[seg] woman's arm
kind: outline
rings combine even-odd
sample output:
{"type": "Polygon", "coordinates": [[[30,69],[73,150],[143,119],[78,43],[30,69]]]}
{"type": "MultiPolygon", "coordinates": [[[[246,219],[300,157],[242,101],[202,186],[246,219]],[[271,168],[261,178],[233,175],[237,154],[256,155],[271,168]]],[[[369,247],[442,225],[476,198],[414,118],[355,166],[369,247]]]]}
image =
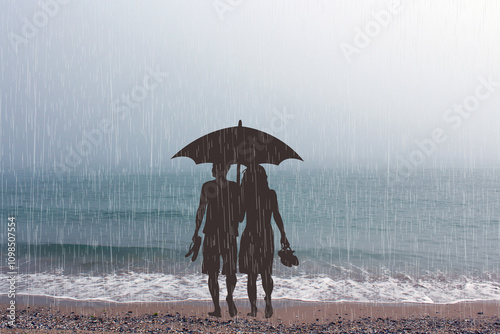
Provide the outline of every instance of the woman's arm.
{"type": "Polygon", "coordinates": [[[273,216],[277,226],[280,231],[281,235],[281,244],[285,246],[285,247],[289,247],[289,243],[286,237],[283,221],[281,216],[279,212],[279,210],[276,192],[273,190],[271,190],[271,201],[273,216]]]}

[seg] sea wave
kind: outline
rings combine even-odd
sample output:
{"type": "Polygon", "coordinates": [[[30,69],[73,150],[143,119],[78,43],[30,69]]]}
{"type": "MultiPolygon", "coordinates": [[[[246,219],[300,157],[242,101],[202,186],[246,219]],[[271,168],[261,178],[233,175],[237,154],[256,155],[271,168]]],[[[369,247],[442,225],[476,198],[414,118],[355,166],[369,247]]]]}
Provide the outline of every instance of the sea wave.
{"type": "MultiPolygon", "coordinates": [[[[337,278],[326,275],[305,275],[292,277],[274,277],[274,286],[273,299],[292,299],[304,301],[329,302],[345,301],[393,303],[411,302],[439,304],[482,300],[487,301],[500,300],[500,281],[476,279],[465,276],[451,280],[441,277],[432,277],[413,279],[406,277],[384,277],[378,280],[369,280],[363,281],[337,278]]],[[[199,300],[210,300],[206,275],[195,274],[183,275],[127,272],[129,273],[99,275],[95,276],[83,274],[79,275],[69,275],[53,273],[44,273],[22,274],[17,276],[17,293],[21,294],[69,298],[77,300],[104,300],[116,302],[140,302],[199,300]]],[[[246,275],[238,275],[238,283],[233,296],[238,299],[246,299],[246,275]]],[[[8,291],[8,276],[2,275],[0,279],[0,291],[8,291]]],[[[221,278],[219,282],[224,296],[225,292],[225,281],[221,278]]],[[[265,297],[259,283],[259,298],[265,297]]]]}

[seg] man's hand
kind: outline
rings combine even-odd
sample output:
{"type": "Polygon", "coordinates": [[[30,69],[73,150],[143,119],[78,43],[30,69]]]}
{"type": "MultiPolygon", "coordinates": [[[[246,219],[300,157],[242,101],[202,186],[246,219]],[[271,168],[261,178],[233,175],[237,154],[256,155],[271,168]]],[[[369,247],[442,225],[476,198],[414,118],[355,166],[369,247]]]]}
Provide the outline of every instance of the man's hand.
{"type": "Polygon", "coordinates": [[[198,232],[196,231],[193,236],[192,241],[195,242],[198,237],[198,232]]]}

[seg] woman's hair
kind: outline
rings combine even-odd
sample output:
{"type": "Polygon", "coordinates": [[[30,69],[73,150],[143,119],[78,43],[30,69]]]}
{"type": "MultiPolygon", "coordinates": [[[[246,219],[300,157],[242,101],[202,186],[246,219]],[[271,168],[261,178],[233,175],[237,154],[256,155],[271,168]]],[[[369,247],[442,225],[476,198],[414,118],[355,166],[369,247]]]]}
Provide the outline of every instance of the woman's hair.
{"type": "Polygon", "coordinates": [[[258,199],[261,195],[265,195],[269,189],[267,179],[267,175],[265,170],[262,166],[258,165],[252,169],[246,169],[243,176],[242,180],[242,184],[243,194],[245,198],[245,202],[248,204],[253,203],[258,206],[258,199]]]}
{"type": "Polygon", "coordinates": [[[255,184],[255,183],[259,185],[268,185],[267,182],[267,175],[265,170],[262,166],[258,165],[257,166],[251,169],[246,169],[243,173],[242,184],[250,182],[250,183],[255,184]]]}

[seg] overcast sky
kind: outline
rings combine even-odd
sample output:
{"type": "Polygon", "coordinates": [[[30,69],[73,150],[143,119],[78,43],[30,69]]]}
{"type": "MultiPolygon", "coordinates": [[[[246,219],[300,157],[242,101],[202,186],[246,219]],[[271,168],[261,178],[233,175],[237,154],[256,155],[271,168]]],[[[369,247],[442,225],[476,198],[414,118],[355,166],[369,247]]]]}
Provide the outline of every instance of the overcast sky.
{"type": "Polygon", "coordinates": [[[395,167],[405,163],[426,167],[500,165],[500,2],[496,1],[405,1],[400,4],[389,1],[351,1],[185,0],[181,1],[73,0],[1,1],[0,28],[1,167],[5,170],[21,168],[70,170],[75,169],[140,168],[171,169],[195,164],[187,159],[169,160],[182,147],[205,133],[237,124],[240,118],[245,126],[264,129],[286,142],[302,156],[305,162],[287,161],[282,165],[395,167]]]}

